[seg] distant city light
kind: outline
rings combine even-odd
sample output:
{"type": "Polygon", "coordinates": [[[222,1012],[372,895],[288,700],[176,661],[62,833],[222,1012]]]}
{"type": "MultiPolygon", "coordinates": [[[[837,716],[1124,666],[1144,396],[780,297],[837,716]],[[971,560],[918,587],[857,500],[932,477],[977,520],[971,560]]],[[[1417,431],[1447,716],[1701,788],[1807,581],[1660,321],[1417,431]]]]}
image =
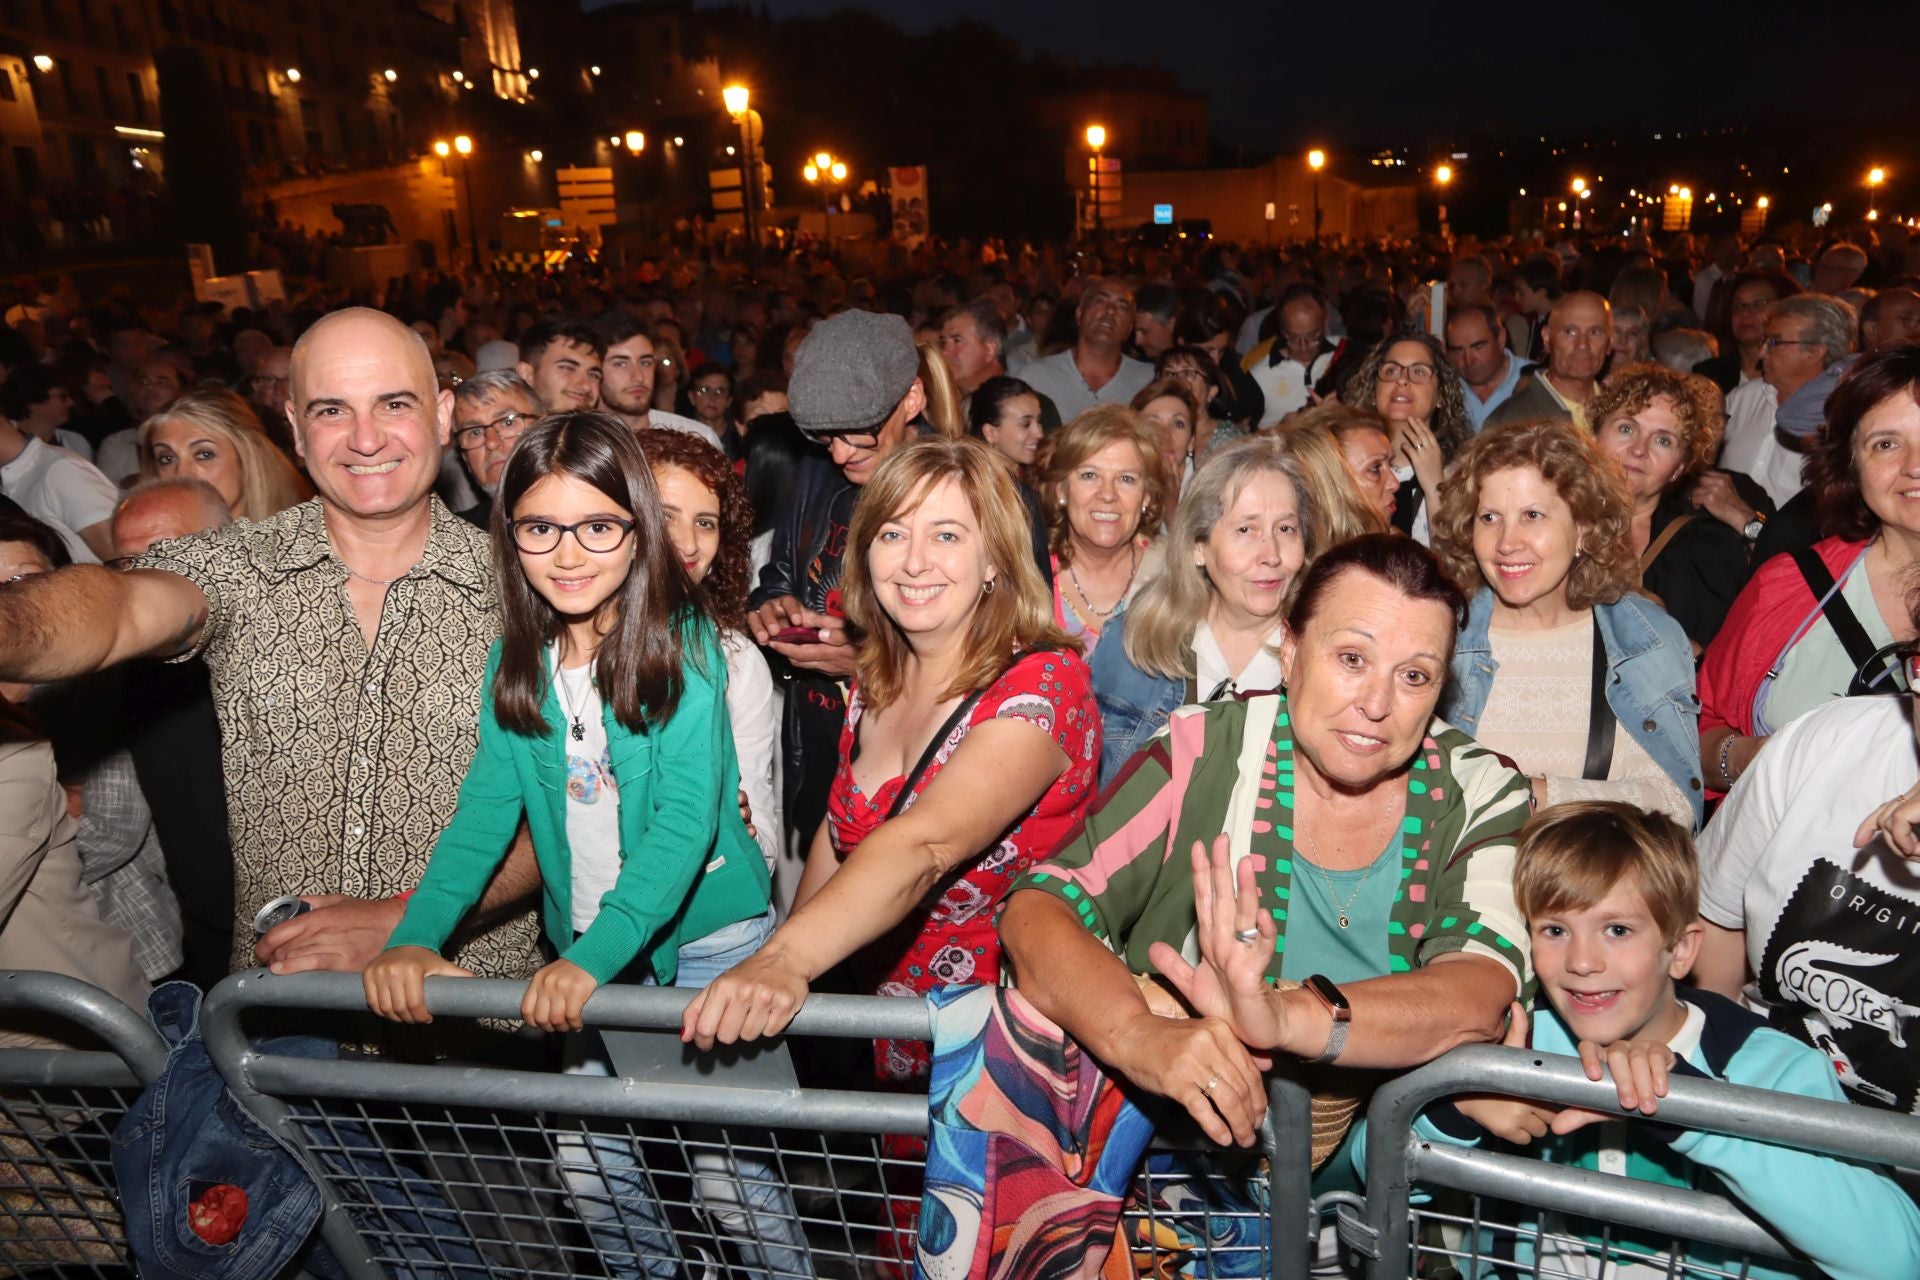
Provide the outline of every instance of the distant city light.
{"type": "Polygon", "coordinates": [[[33,55],[32,61],[35,68],[43,74],[52,72],[55,63],[51,56],[44,54],[33,55]]]}
{"type": "Polygon", "coordinates": [[[590,66],[589,70],[592,76],[599,77],[602,73],[602,68],[598,64],[590,66]]]}
{"type": "Polygon", "coordinates": [[[532,162],[538,163],[544,160],[544,152],[540,149],[533,149],[528,153],[528,157],[532,162]]]}
{"type": "Polygon", "coordinates": [[[748,109],[750,101],[750,90],[745,86],[737,83],[725,86],[722,91],[723,105],[731,117],[740,118],[748,109]]]}
{"type": "Polygon", "coordinates": [[[465,78],[463,71],[456,69],[451,73],[451,77],[456,83],[463,82],[465,78]]]}
{"type": "Polygon", "coordinates": [[[540,76],[540,70],[536,67],[529,67],[526,71],[527,77],[531,80],[537,80],[540,76]]]}
{"type": "Polygon", "coordinates": [[[388,68],[383,71],[383,78],[389,83],[397,82],[397,71],[392,68],[388,68]]]}
{"type": "Polygon", "coordinates": [[[1325,166],[1327,156],[1323,150],[1316,148],[1307,153],[1307,162],[1310,168],[1317,172],[1325,166]]]}
{"type": "Polygon", "coordinates": [[[624,141],[628,150],[637,153],[643,150],[645,146],[645,134],[638,130],[630,130],[625,135],[624,141]]]}
{"type": "Polygon", "coordinates": [[[446,140],[436,140],[433,145],[433,149],[436,155],[442,158],[448,157],[451,153],[451,146],[446,140]]]}
{"type": "Polygon", "coordinates": [[[685,145],[684,137],[676,134],[671,141],[675,147],[681,147],[685,145]]]}
{"type": "Polygon", "coordinates": [[[302,77],[299,68],[286,68],[284,73],[286,80],[290,83],[299,83],[302,77]]]}
{"type": "Polygon", "coordinates": [[[454,149],[463,156],[469,155],[473,149],[473,141],[469,135],[457,135],[453,142],[454,149]]]}

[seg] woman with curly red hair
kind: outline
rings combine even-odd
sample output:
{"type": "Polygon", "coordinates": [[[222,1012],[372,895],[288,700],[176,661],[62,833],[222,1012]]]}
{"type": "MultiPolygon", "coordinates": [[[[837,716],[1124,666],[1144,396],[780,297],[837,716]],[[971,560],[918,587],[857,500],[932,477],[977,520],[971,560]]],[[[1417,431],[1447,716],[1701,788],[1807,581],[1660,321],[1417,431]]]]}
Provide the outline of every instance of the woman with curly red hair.
{"type": "Polygon", "coordinates": [[[702,588],[710,616],[719,628],[727,666],[726,702],[753,832],[775,878],[775,904],[782,905],[791,899],[781,895],[780,872],[785,869],[797,884],[800,861],[782,857],[783,816],[779,773],[781,708],[766,659],[744,630],[746,597],[751,584],[750,558],[753,512],[742,482],[723,454],[699,437],[673,429],[647,428],[636,434],[653,471],[667,525],[668,538],[690,577],[702,588]]]}
{"type": "Polygon", "coordinates": [[[1440,710],[1443,717],[1529,774],[1538,808],[1572,799],[1617,799],[1666,813],[1697,829],[1703,809],[1691,646],[1681,626],[1657,604],[1636,592],[1641,577],[1632,538],[1633,507],[1619,469],[1570,421],[1559,419],[1489,428],[1462,450],[1449,471],[1433,527],[1434,549],[1451,576],[1473,594],[1440,710]]]}

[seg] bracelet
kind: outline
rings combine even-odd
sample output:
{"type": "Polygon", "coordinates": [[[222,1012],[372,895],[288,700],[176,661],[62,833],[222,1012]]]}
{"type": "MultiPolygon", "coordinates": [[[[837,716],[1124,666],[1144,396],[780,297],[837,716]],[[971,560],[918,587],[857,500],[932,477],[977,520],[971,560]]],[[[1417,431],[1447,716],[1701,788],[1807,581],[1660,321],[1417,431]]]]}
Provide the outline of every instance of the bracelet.
{"type": "Polygon", "coordinates": [[[1726,790],[1730,791],[1736,781],[1730,771],[1730,752],[1735,741],[1740,735],[1731,731],[1723,741],[1718,754],[1718,768],[1725,783],[1726,790]]]}

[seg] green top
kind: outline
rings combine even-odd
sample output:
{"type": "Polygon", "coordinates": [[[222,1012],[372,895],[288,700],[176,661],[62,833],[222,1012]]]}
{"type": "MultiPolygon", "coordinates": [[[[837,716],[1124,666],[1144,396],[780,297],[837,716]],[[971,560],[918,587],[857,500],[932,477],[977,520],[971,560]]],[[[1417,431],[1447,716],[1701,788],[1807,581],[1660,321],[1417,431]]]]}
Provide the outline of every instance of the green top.
{"type": "MultiPolygon", "coordinates": [[[[1268,977],[1283,977],[1288,918],[1295,887],[1292,836],[1294,748],[1284,694],[1182,708],[1111,783],[1074,837],[1015,886],[1055,894],[1136,973],[1155,973],[1147,952],[1155,940],[1175,945],[1191,963],[1199,960],[1189,852],[1197,840],[1208,846],[1221,832],[1229,835],[1234,866],[1252,857],[1261,894],[1279,931],[1268,977]]],[[[1454,950],[1486,956],[1512,970],[1518,987],[1527,983],[1527,933],[1511,891],[1516,835],[1530,813],[1528,783],[1495,755],[1436,718],[1409,768],[1399,867],[1385,924],[1386,957],[1384,973],[1406,972],[1454,950]]]]}
{"type": "Polygon", "coordinates": [[[739,771],[725,706],[726,665],[714,630],[704,623],[686,632],[684,690],[672,717],[635,734],[619,722],[603,698],[603,719],[619,800],[622,869],[589,929],[576,936],[571,924],[572,878],[566,819],[567,781],[562,709],[550,684],[542,713],[551,731],[534,737],[508,729],[494,715],[494,680],[501,649],[497,641],[488,655],[477,752],[462,784],[454,817],[435,844],[427,869],[387,947],[414,945],[438,951],[479,900],[525,813],[542,877],[542,916],[547,936],[559,953],[604,984],[641,958],[662,985],[673,983],[681,944],[767,911],[770,881],[765,861],[738,813],[739,771]]]}
{"type": "Polygon", "coordinates": [[[1282,976],[1297,983],[1317,973],[1336,983],[1357,981],[1389,971],[1388,929],[1399,877],[1395,873],[1401,861],[1402,837],[1397,833],[1378,857],[1366,867],[1348,871],[1326,871],[1302,858],[1295,859],[1296,876],[1287,925],[1288,945],[1282,956],[1282,976]],[[1338,927],[1343,906],[1351,927],[1338,927]]]}

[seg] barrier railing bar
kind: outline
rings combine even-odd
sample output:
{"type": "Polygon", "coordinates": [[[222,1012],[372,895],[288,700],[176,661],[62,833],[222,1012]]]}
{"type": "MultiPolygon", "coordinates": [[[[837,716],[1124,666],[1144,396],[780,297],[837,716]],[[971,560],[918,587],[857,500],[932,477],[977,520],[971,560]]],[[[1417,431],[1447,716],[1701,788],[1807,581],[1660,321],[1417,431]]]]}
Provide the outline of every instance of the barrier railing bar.
{"type": "MultiPolygon", "coordinates": [[[[919,998],[830,995],[811,995],[791,1023],[791,1035],[860,1039],[886,1038],[932,1040],[931,1006],[919,998]]],[[[278,976],[262,969],[245,971],[221,984],[223,1017],[260,1004],[334,1012],[365,1013],[363,985],[357,974],[317,973],[278,976]]],[[[685,988],[614,985],[597,989],[583,1010],[583,1022],[594,1028],[678,1029],[683,1011],[698,992],[685,988]]],[[[525,983],[502,979],[431,978],[426,981],[427,1002],[435,1017],[517,1019],[525,983]]],[[[212,1017],[214,1003],[210,998],[205,1017],[212,1017]]]]}
{"type": "Polygon", "coordinates": [[[1268,1075],[1268,1110],[1261,1137],[1268,1156],[1270,1262],[1266,1274],[1277,1276],[1307,1275],[1318,1231],[1311,1186],[1311,1096],[1305,1084],[1280,1070],[1268,1075]]]}
{"type": "Polygon", "coordinates": [[[1413,1153],[1413,1180],[1420,1185],[1447,1187],[1520,1203],[1532,1209],[1591,1218],[1675,1239],[1721,1245],[1740,1252],[1792,1259],[1800,1255],[1725,1197],[1687,1189],[1662,1187],[1658,1204],[1649,1203],[1638,1180],[1548,1163],[1524,1156],[1416,1141],[1413,1153]]]}
{"type": "Polygon", "coordinates": [[[144,1084],[156,1078],[165,1064],[167,1047],[140,1012],[127,1007],[105,991],[74,978],[44,971],[0,971],[0,1008],[26,1008],[55,1015],[94,1034],[129,1065],[144,1084]]]}
{"type": "Polygon", "coordinates": [[[144,1083],[120,1054],[94,1050],[49,1050],[14,1048],[0,1053],[0,1085],[36,1088],[117,1088],[138,1090],[144,1083]]]}
{"type": "MultiPolygon", "coordinates": [[[[1577,1059],[1522,1049],[1480,1045],[1464,1047],[1379,1088],[1368,1110],[1369,1142],[1367,1175],[1369,1224],[1378,1234],[1380,1248],[1369,1274],[1382,1280],[1398,1280],[1408,1274],[1410,1242],[1407,1224],[1416,1164],[1427,1161],[1439,1147],[1429,1149],[1412,1134],[1413,1120],[1434,1101],[1464,1092],[1496,1093],[1586,1108],[1631,1120],[1635,1113],[1621,1112],[1612,1080],[1589,1081],[1577,1059]]],[[[1912,1167],[1920,1163],[1920,1120],[1833,1102],[1794,1097],[1787,1106],[1779,1093],[1750,1087],[1674,1077],[1658,1111],[1661,1122],[1891,1165],[1912,1167]]],[[[1670,1188],[1653,1197],[1644,1185],[1624,1179],[1608,1188],[1613,1196],[1629,1198],[1656,1225],[1670,1188]]],[[[1549,1179],[1548,1166],[1528,1160],[1531,1182],[1526,1201],[1549,1179]]],[[[1443,1156],[1432,1168],[1468,1168],[1443,1156]]],[[[1765,1253],[1781,1250],[1768,1232],[1765,1253]]],[[[1723,1199],[1728,1211],[1746,1215],[1723,1199]]]]}

